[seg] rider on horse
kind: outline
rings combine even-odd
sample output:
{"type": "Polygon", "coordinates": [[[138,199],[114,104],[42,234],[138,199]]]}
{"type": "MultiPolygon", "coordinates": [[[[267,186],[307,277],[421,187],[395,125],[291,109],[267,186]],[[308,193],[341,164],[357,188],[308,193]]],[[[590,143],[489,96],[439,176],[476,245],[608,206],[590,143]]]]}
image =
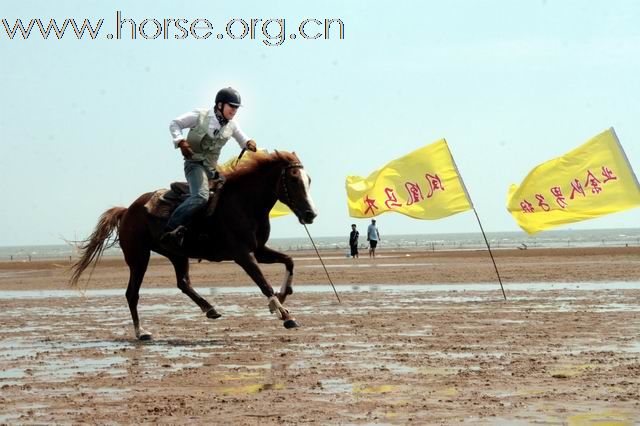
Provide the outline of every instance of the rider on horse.
{"type": "Polygon", "coordinates": [[[256,152],[256,144],[254,140],[248,138],[233,119],[241,105],[241,98],[239,93],[229,86],[218,91],[213,108],[209,109],[198,109],[188,112],[173,120],[170,124],[170,129],[175,147],[180,149],[184,159],[184,169],[189,188],[190,196],[173,212],[166,225],[161,241],[174,246],[181,246],[186,232],[186,226],[192,218],[194,214],[206,205],[209,197],[209,180],[217,178],[216,167],[222,148],[231,137],[235,139],[241,148],[256,152]],[[185,139],[182,133],[183,129],[190,129],[185,139]]]}

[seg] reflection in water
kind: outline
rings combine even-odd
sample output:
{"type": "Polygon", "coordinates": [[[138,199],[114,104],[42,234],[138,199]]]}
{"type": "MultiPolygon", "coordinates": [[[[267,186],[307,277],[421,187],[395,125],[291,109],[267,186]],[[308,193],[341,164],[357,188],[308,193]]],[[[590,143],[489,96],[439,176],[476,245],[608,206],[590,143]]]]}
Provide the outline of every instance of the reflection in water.
{"type": "MultiPolygon", "coordinates": [[[[336,285],[336,290],[343,293],[356,292],[430,293],[437,292],[493,292],[500,289],[495,284],[489,283],[467,283],[463,284],[392,284],[380,285],[376,284],[355,286],[347,285],[336,285]]],[[[531,292],[557,290],[594,291],[615,290],[640,290],[640,282],[581,283],[577,282],[571,283],[554,283],[544,282],[542,283],[511,283],[507,285],[506,292],[515,292],[522,291],[531,292]]],[[[24,291],[20,290],[0,291],[0,299],[31,298],[58,298],[81,297],[122,297],[122,289],[87,290],[83,295],[80,291],[70,290],[38,290],[24,291]]],[[[256,294],[256,288],[247,286],[245,287],[222,287],[210,289],[196,289],[200,292],[221,295],[232,294],[256,294]]],[[[332,288],[326,285],[295,285],[296,292],[313,294],[322,293],[333,293],[332,288]]],[[[176,290],[172,288],[152,288],[140,290],[141,296],[148,295],[176,296],[176,290]]]]}

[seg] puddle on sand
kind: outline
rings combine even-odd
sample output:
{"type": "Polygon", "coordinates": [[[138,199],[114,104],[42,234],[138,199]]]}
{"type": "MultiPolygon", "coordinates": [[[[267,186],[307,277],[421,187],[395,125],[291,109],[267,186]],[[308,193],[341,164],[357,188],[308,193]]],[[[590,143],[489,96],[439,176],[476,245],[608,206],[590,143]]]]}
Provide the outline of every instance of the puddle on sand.
{"type": "Polygon", "coordinates": [[[417,267],[432,266],[436,264],[432,263],[425,263],[418,262],[414,263],[369,263],[347,264],[337,264],[315,265],[305,265],[301,268],[307,268],[318,269],[324,266],[329,269],[334,268],[338,269],[349,268],[383,268],[394,267],[398,268],[413,267],[417,267]]]}
{"type": "Polygon", "coordinates": [[[42,365],[34,365],[30,368],[33,370],[33,376],[39,379],[56,381],[65,380],[75,375],[107,373],[110,376],[124,376],[127,372],[123,365],[127,360],[127,358],[115,356],[109,357],[56,360],[45,360],[42,365]]]}
{"type": "Polygon", "coordinates": [[[280,390],[284,389],[284,385],[277,383],[265,383],[263,384],[252,384],[240,386],[228,387],[214,387],[212,391],[225,395],[236,395],[253,394],[265,391],[272,390],[280,390]]]}
{"type": "Polygon", "coordinates": [[[8,369],[2,369],[0,372],[0,386],[7,385],[17,385],[22,383],[22,380],[14,380],[17,379],[23,379],[27,376],[24,368],[10,368],[8,369]]]}
{"type": "Polygon", "coordinates": [[[65,354],[82,350],[96,350],[113,352],[134,346],[130,343],[125,342],[103,341],[79,341],[75,342],[63,341],[41,341],[23,338],[11,338],[0,341],[0,359],[14,361],[27,357],[34,357],[37,361],[39,356],[45,354],[49,356],[57,354],[65,354]]]}
{"type": "Polygon", "coordinates": [[[49,408],[49,406],[42,404],[23,404],[16,406],[12,407],[12,413],[0,413],[0,422],[12,422],[16,420],[22,419],[23,416],[28,417],[30,412],[42,411],[44,409],[49,408]]]}
{"type": "Polygon", "coordinates": [[[395,392],[398,388],[398,386],[392,385],[378,385],[358,384],[354,384],[353,389],[353,393],[358,394],[377,394],[395,392]]]}
{"type": "Polygon", "coordinates": [[[420,329],[415,330],[406,332],[401,332],[397,333],[398,336],[407,337],[417,337],[428,336],[432,336],[432,328],[431,326],[427,326],[420,329]]]}
{"type": "Polygon", "coordinates": [[[324,380],[320,380],[316,388],[318,389],[320,393],[327,394],[375,394],[395,392],[399,386],[391,385],[377,385],[361,383],[357,383],[353,384],[343,379],[328,379],[324,380]]]}
{"type": "Polygon", "coordinates": [[[610,344],[598,346],[586,345],[581,346],[572,348],[569,350],[558,352],[560,353],[569,355],[573,355],[585,353],[613,352],[620,353],[620,352],[627,353],[640,353],[640,341],[633,341],[629,342],[621,342],[617,344],[610,344]]]}
{"type": "Polygon", "coordinates": [[[353,393],[354,385],[347,381],[343,379],[329,379],[325,380],[320,380],[318,388],[321,393],[336,394],[348,394],[353,393]]]}
{"type": "MultiPolygon", "coordinates": [[[[495,292],[498,288],[492,283],[469,283],[465,284],[370,284],[358,285],[355,291],[351,285],[336,285],[336,291],[345,293],[364,291],[373,291],[401,293],[446,292],[459,291],[495,292]]],[[[505,291],[510,292],[526,291],[531,292],[557,290],[596,291],[619,290],[640,290],[640,282],[611,282],[593,283],[589,282],[567,283],[550,283],[509,283],[505,291]]],[[[0,291],[0,299],[41,298],[101,297],[122,297],[122,289],[88,290],[83,294],[78,291],[68,290],[22,290],[0,291]]],[[[211,293],[220,294],[258,294],[255,287],[251,286],[241,287],[197,288],[203,294],[211,293]]],[[[321,285],[302,285],[294,286],[297,292],[310,294],[325,293],[334,293],[332,288],[323,284],[321,285]]],[[[160,296],[176,296],[176,288],[147,288],[140,291],[141,296],[155,295],[160,296]]],[[[88,307],[82,307],[85,314],[88,307]]],[[[98,307],[96,309],[103,310],[98,307]]]]}
{"type": "Polygon", "coordinates": [[[235,374],[226,374],[216,378],[223,381],[232,381],[249,380],[253,380],[262,379],[265,375],[261,372],[259,372],[238,372],[235,374]]]}
{"type": "Polygon", "coordinates": [[[460,393],[459,392],[456,388],[450,387],[451,388],[447,388],[436,390],[434,393],[435,395],[440,396],[447,397],[447,396],[451,397],[456,396],[460,393]]]}
{"type": "Polygon", "coordinates": [[[478,352],[468,352],[470,351],[454,352],[428,351],[424,353],[424,357],[425,356],[436,358],[452,359],[456,359],[483,358],[499,358],[505,356],[505,352],[494,352],[486,351],[478,349],[478,352]]]}
{"type": "Polygon", "coordinates": [[[455,375],[464,369],[460,367],[422,367],[418,369],[418,372],[427,375],[455,375]]]}
{"type": "Polygon", "coordinates": [[[217,364],[218,367],[222,367],[223,368],[240,370],[241,369],[255,370],[264,369],[271,369],[273,364],[269,363],[264,363],[266,364],[261,364],[253,365],[247,364],[243,365],[237,364],[217,364]]]}
{"type": "Polygon", "coordinates": [[[617,426],[630,425],[634,424],[633,416],[625,413],[613,411],[602,411],[604,412],[588,413],[575,415],[567,417],[566,421],[569,426],[585,426],[589,425],[612,426],[617,426]]]}
{"type": "Polygon", "coordinates": [[[550,369],[549,373],[551,377],[560,379],[565,378],[575,377],[584,373],[588,371],[593,370],[601,367],[594,364],[586,364],[574,365],[566,364],[564,365],[558,365],[550,369]]]}
{"type": "Polygon", "coordinates": [[[203,349],[216,348],[216,346],[210,347],[187,347],[163,345],[146,344],[144,350],[150,354],[159,355],[169,359],[186,357],[191,358],[202,358],[210,356],[210,353],[206,352],[199,352],[198,349],[203,349]]]}
{"type": "Polygon", "coordinates": [[[380,365],[372,367],[375,368],[381,369],[386,369],[394,373],[401,374],[407,374],[414,373],[418,372],[419,368],[410,366],[405,364],[397,363],[387,363],[385,362],[380,365]]]}
{"type": "Polygon", "coordinates": [[[106,373],[111,376],[122,376],[126,374],[125,368],[120,366],[128,359],[122,357],[114,356],[109,357],[91,358],[47,359],[30,363],[29,368],[13,368],[0,371],[0,385],[11,384],[22,384],[27,380],[32,380],[34,377],[40,381],[50,381],[55,382],[67,380],[73,376],[77,375],[106,373]]]}

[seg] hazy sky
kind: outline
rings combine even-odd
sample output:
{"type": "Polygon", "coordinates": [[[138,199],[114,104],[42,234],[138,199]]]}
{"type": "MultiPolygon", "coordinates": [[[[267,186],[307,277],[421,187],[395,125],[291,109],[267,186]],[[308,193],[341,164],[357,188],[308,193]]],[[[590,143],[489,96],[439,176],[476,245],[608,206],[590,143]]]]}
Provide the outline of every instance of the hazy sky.
{"type": "MultiPolygon", "coordinates": [[[[2,7],[1,16],[12,26],[18,18],[26,25],[31,18],[55,19],[60,25],[65,18],[105,20],[97,40],[77,40],[70,27],[62,40],[44,40],[35,26],[28,40],[10,39],[0,24],[1,83],[0,116],[1,153],[0,158],[0,245],[52,244],[89,235],[102,211],[116,205],[127,206],[140,194],[184,179],[180,152],[173,149],[168,128],[169,120],[195,107],[210,107],[217,89],[230,85],[242,92],[244,105],[236,119],[262,149],[296,150],[313,180],[312,191],[320,216],[309,229],[313,236],[347,235],[350,230],[344,188],[346,175],[366,175],[387,161],[445,137],[487,231],[519,231],[505,207],[508,185],[520,182],[533,166],[570,150],[613,125],[635,170],[640,172],[640,2],[632,1],[343,1],[302,2],[286,1],[178,1],[111,1],[9,2],[2,7]],[[146,19],[208,19],[213,24],[213,37],[174,39],[182,32],[168,24],[168,38],[130,40],[130,26],[123,26],[123,40],[106,38],[115,32],[117,10],[139,24],[146,19]],[[287,39],[279,46],[266,46],[258,23],[254,39],[229,39],[223,29],[230,19],[284,19],[287,39]],[[303,40],[297,27],[305,19],[339,18],[344,24],[344,40],[340,40],[334,26],[330,39],[303,40]]],[[[390,213],[377,218],[382,234],[478,231],[472,211],[437,221],[420,221],[390,213]]],[[[569,226],[576,229],[638,226],[639,209],[569,226]]],[[[272,237],[304,237],[304,229],[291,216],[273,220],[272,237]]],[[[239,148],[232,140],[223,150],[222,160],[238,155],[239,148]]],[[[305,28],[311,36],[323,29],[313,21],[305,28]]],[[[145,28],[149,38],[156,32],[151,20],[145,28]]],[[[272,36],[280,31],[277,21],[268,27],[272,36]]],[[[234,35],[242,33],[237,20],[234,35]]],[[[369,221],[357,220],[362,229],[369,221]]]]}

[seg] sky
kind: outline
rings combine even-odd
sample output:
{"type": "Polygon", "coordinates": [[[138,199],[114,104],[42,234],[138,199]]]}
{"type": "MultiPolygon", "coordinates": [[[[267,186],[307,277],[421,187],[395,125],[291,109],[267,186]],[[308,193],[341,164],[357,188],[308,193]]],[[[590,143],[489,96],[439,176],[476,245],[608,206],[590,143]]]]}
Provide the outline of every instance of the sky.
{"type": "MultiPolygon", "coordinates": [[[[320,215],[308,229],[313,236],[348,235],[352,221],[364,228],[369,222],[348,217],[344,186],[346,175],[366,176],[386,162],[445,137],[486,231],[521,231],[505,208],[508,185],[520,182],[534,166],[573,149],[609,127],[614,127],[634,170],[640,170],[640,3],[633,1],[405,1],[385,2],[332,0],[320,2],[268,1],[192,1],[187,4],[167,1],[109,1],[11,2],[3,6],[0,15],[12,27],[19,18],[25,26],[34,18],[62,23],[66,18],[104,20],[98,38],[78,40],[69,28],[62,39],[43,39],[36,26],[26,40],[18,35],[9,40],[4,24],[0,26],[0,79],[3,91],[0,100],[0,224],[0,246],[54,244],[88,236],[104,209],[129,205],[142,193],[165,187],[174,180],[184,180],[181,155],[173,147],[168,127],[170,120],[193,108],[209,108],[218,89],[230,85],[241,92],[244,106],[235,119],[261,149],[296,151],[313,180],[312,195],[320,215]],[[166,32],[156,38],[153,21],[209,19],[214,29],[208,39],[174,38],[182,33],[169,22],[166,32]],[[302,39],[297,28],[306,19],[339,19],[345,28],[342,40],[333,26],[328,38],[302,39]],[[146,19],[145,33],[131,40],[130,24],[124,23],[120,39],[106,37],[115,33],[117,12],[139,25],[146,19]],[[267,39],[260,27],[267,19],[283,19],[286,39],[278,46],[280,25],[276,20],[266,28],[273,39],[267,39]],[[241,20],[262,19],[253,33],[241,38],[241,20]],[[225,31],[226,24],[234,19],[234,40],[225,31]]],[[[421,221],[393,213],[377,217],[381,234],[476,232],[480,229],[472,211],[435,221],[421,221]]],[[[562,228],[576,229],[638,227],[639,208],[562,228]]],[[[293,216],[272,220],[272,238],[305,237],[307,233],[293,216]]],[[[239,147],[231,140],[223,150],[221,161],[237,156],[239,147]]],[[[313,21],[304,28],[310,36],[324,29],[313,21]]]]}

